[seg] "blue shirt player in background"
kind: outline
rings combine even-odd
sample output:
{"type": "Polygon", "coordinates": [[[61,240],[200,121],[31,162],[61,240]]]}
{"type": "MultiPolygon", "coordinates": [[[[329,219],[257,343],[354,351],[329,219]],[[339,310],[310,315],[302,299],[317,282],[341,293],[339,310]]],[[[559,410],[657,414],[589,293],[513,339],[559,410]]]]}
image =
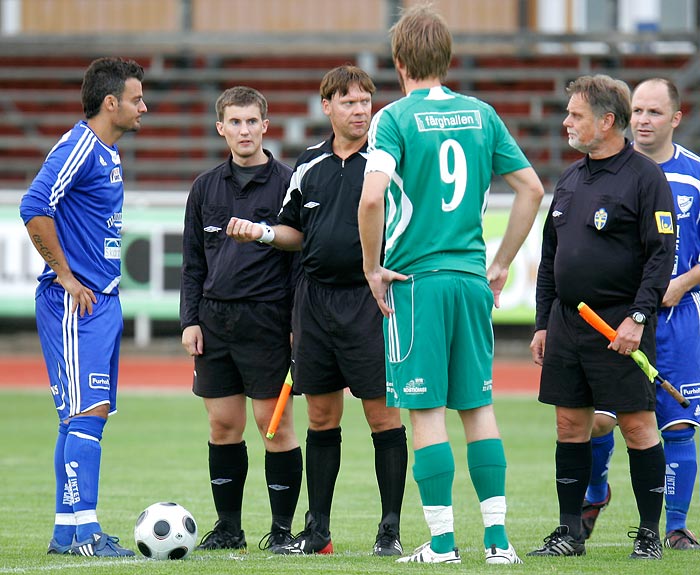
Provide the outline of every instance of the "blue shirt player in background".
{"type": "MultiPolygon", "coordinates": [[[[641,82],[633,92],[631,126],[635,149],[657,162],[664,172],[672,190],[676,211],[677,231],[675,261],[671,279],[660,306],[656,335],[657,369],[692,403],[686,410],[657,385],[656,402],[656,419],[662,437],[666,462],[665,501],[666,521],[664,545],[670,549],[685,550],[700,549],[696,536],[687,528],[686,521],[697,474],[697,456],[694,435],[700,419],[700,157],[673,142],[673,134],[682,117],[678,88],[667,79],[655,78],[641,82]]],[[[608,466],[614,447],[615,413],[596,410],[592,441],[593,455],[592,474],[582,511],[583,526],[586,537],[590,536],[600,511],[608,505],[611,491],[608,482],[608,466]]]]}
{"type": "Polygon", "coordinates": [[[54,531],[47,553],[93,556],[131,556],[135,553],[120,546],[117,539],[103,532],[96,514],[97,505],[102,433],[109,414],[116,412],[116,398],[118,361],[123,321],[118,291],[121,274],[121,238],[123,191],[121,159],[116,143],[123,134],[140,129],[141,116],[147,111],[142,92],[143,68],[134,61],[115,58],[101,58],[92,62],[83,78],[81,97],[86,120],[79,122],[61,138],[49,153],[40,171],[21,200],[20,213],[33,244],[46,263],[36,293],[36,323],[59,420],[59,428],[54,457],[56,488],[56,510],[54,531]]]}

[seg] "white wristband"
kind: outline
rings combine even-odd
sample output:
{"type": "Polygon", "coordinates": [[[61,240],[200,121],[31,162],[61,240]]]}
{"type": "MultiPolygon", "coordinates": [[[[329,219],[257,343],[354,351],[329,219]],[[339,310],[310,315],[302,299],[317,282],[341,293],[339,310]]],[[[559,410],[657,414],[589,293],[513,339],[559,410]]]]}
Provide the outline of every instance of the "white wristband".
{"type": "Polygon", "coordinates": [[[257,241],[261,243],[269,244],[273,242],[275,238],[275,234],[274,229],[270,226],[266,224],[261,223],[259,224],[263,229],[263,233],[261,237],[257,241]]]}

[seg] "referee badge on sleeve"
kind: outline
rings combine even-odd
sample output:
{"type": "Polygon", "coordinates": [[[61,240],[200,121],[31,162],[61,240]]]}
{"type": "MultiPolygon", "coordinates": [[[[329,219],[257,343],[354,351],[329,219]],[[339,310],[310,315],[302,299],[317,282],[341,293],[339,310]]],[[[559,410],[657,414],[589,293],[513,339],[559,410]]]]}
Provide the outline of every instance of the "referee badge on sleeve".
{"type": "Polygon", "coordinates": [[[655,212],[655,216],[658,232],[662,234],[673,234],[673,218],[671,212],[661,211],[655,212]]]}

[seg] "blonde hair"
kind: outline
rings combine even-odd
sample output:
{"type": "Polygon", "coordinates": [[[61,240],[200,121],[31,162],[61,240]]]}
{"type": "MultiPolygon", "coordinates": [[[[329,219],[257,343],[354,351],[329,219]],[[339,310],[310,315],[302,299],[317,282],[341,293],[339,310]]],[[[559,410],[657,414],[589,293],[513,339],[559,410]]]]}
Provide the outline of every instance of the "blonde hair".
{"type": "Polygon", "coordinates": [[[406,70],[407,76],[414,80],[422,80],[428,78],[437,77],[442,81],[446,78],[452,55],[452,37],[444,18],[432,8],[431,4],[421,4],[412,7],[405,11],[397,23],[390,29],[392,53],[393,60],[400,63],[406,70]]]}

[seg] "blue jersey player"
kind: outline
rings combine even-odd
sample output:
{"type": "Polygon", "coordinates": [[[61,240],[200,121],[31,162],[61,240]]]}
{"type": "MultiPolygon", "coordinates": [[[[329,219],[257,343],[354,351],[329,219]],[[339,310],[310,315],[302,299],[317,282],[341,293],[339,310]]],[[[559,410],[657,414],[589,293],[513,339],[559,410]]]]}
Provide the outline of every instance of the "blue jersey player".
{"type": "MultiPolygon", "coordinates": [[[[700,157],[672,141],[674,130],[681,122],[680,99],[676,86],[666,79],[657,78],[643,81],[633,92],[631,125],[635,148],[657,162],[665,173],[673,193],[676,210],[677,229],[675,263],[671,280],[660,307],[656,334],[657,368],[692,404],[686,410],[657,385],[656,404],[656,417],[663,441],[666,464],[665,504],[666,510],[665,546],[672,549],[700,549],[697,537],[687,528],[686,521],[697,473],[697,459],[694,435],[700,421],[700,157]]],[[[607,469],[614,445],[615,413],[596,412],[593,442],[593,470],[583,509],[584,532],[589,537],[600,512],[610,501],[610,487],[607,480],[607,469]]]]}
{"type": "Polygon", "coordinates": [[[55,527],[47,553],[92,556],[133,556],[134,552],[120,546],[117,539],[103,532],[96,515],[102,434],[108,415],[116,411],[118,359],[123,322],[118,290],[120,279],[123,190],[121,161],[116,142],[123,134],[140,128],[141,117],[147,110],[142,93],[143,68],[134,61],[115,58],[101,58],[92,62],[83,78],[81,97],[86,120],[79,122],[61,138],[49,153],[41,169],[21,201],[20,213],[33,244],[46,262],[36,293],[36,322],[59,420],[59,428],[54,457],[56,488],[55,527]]]}

